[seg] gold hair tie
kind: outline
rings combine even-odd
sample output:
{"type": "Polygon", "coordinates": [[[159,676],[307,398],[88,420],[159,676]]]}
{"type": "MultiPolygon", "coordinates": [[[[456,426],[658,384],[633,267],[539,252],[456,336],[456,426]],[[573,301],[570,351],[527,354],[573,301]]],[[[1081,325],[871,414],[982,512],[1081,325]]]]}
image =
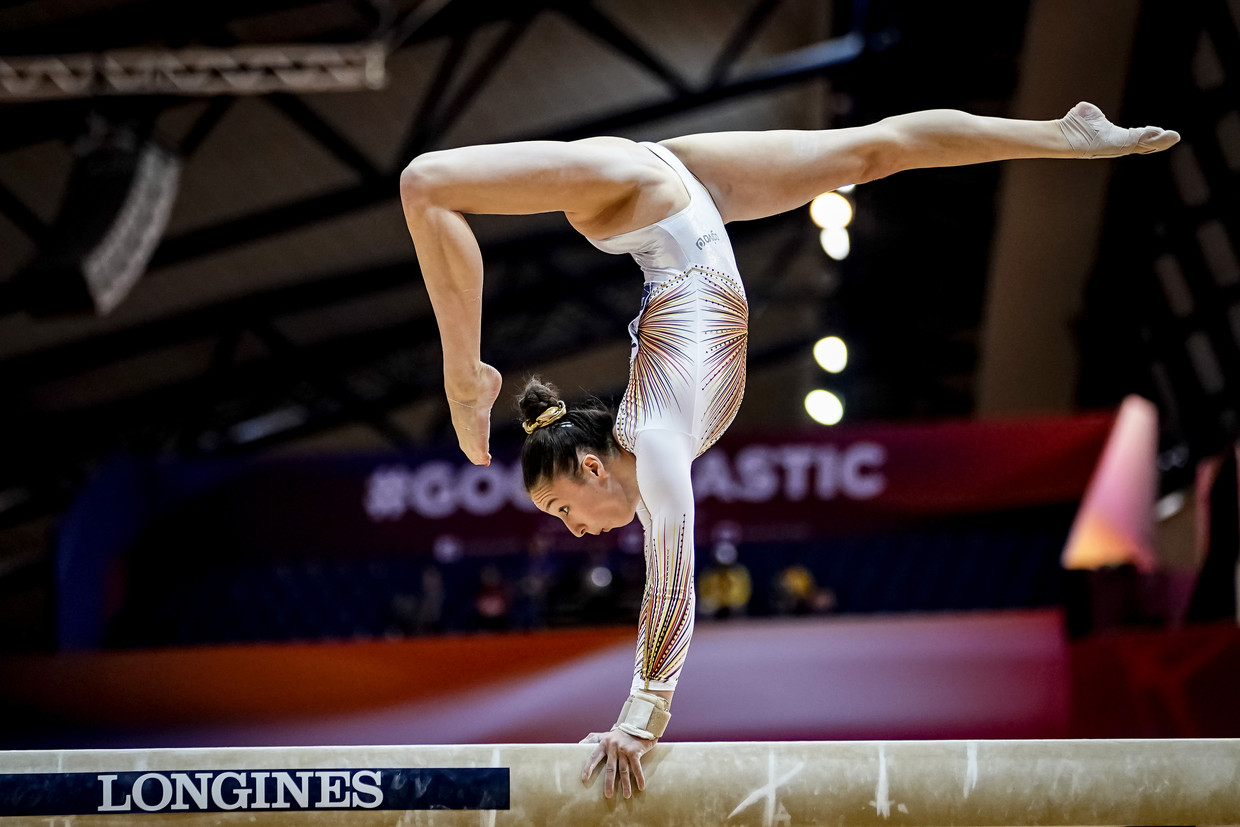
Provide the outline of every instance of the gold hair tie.
{"type": "Polygon", "coordinates": [[[567,411],[564,401],[560,400],[556,406],[549,407],[532,422],[523,422],[523,427],[526,433],[531,434],[537,429],[551,424],[563,417],[567,411]]]}

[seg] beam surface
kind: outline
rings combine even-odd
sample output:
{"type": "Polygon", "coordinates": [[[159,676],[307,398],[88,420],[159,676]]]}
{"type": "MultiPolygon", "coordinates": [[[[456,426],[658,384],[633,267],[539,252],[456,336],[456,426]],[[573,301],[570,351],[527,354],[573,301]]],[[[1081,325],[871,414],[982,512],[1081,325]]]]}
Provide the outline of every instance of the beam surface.
{"type": "Polygon", "coordinates": [[[587,787],[579,779],[580,766],[591,747],[582,745],[410,746],[0,752],[0,825],[344,825],[724,825],[1112,825],[1235,824],[1240,813],[1240,740],[993,741],[662,743],[644,759],[647,791],[605,801],[598,772],[587,787]]]}

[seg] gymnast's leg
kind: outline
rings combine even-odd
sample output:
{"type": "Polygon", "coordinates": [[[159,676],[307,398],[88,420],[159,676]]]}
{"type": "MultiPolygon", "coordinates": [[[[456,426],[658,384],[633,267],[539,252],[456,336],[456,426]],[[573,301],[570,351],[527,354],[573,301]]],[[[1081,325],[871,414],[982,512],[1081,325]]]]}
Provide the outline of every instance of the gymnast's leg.
{"type": "Polygon", "coordinates": [[[582,234],[602,239],[658,220],[684,206],[689,198],[680,181],[664,162],[632,142],[618,138],[598,138],[564,143],[544,141],[465,147],[429,153],[413,160],[401,175],[401,196],[405,217],[438,325],[444,357],[445,390],[454,428],[463,451],[474,464],[489,464],[489,413],[501,389],[500,373],[480,360],[483,264],[479,247],[463,215],[481,213],[514,215],[561,211],[582,234]]]}
{"type": "Polygon", "coordinates": [[[1022,120],[978,116],[954,110],[932,110],[891,117],[870,125],[834,130],[706,133],[663,141],[710,190],[725,221],[755,219],[797,208],[821,193],[848,184],[864,183],[907,169],[953,166],[1022,158],[1092,158],[1161,151],[1180,139],[1176,132],[1150,127],[1129,130],[1115,126],[1092,104],[1078,103],[1064,118],[1044,121],[1022,120]]]}

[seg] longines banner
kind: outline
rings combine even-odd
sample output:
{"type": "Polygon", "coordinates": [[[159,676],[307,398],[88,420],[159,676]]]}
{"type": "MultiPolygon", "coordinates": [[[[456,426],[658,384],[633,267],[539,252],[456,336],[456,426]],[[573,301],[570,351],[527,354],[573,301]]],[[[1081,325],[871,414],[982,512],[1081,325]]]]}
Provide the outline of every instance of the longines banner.
{"type": "MultiPolygon", "coordinates": [[[[725,522],[747,540],[788,540],[864,530],[937,515],[972,513],[1071,502],[1081,497],[1114,419],[1107,414],[1036,420],[863,427],[776,434],[730,435],[695,461],[693,471],[700,539],[725,522]]],[[[162,506],[162,547],[174,533],[181,545],[209,545],[214,555],[334,554],[439,551],[473,553],[520,551],[539,535],[567,549],[634,541],[638,526],[600,538],[573,539],[558,520],[535,510],[523,490],[517,460],[501,449],[490,466],[473,466],[456,453],[261,463],[235,468],[174,506],[162,506]]],[[[204,476],[201,467],[159,468],[150,484],[165,499],[192,488],[185,480],[204,476]]]]}
{"type": "Polygon", "coordinates": [[[194,813],[271,810],[485,810],[509,808],[509,769],[505,768],[439,768],[292,770],[226,770],[161,772],[0,774],[0,816],[61,816],[95,814],[194,813]]]}

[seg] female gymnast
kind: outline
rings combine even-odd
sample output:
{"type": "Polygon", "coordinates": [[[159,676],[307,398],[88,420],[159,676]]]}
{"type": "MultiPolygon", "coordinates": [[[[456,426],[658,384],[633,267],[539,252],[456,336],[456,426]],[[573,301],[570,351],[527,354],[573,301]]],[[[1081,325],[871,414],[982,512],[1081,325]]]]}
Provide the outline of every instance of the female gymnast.
{"type": "Polygon", "coordinates": [[[760,218],[803,206],[818,194],[906,170],[1025,158],[1105,158],[1164,150],[1180,139],[1177,133],[1153,127],[1125,129],[1115,126],[1092,104],[1081,102],[1059,120],[1033,121],[976,116],[953,110],[933,110],[891,117],[870,125],[834,130],[709,133],[644,144],[614,137],[463,147],[420,155],[400,176],[403,208],[442,339],[446,396],[460,447],[473,464],[488,464],[490,413],[502,386],[499,372],[480,360],[483,262],[464,215],[563,212],[572,226],[603,252],[631,254],[646,276],[641,311],[631,326],[630,382],[615,415],[598,404],[568,408],[552,387],[532,379],[519,401],[528,437],[521,452],[525,484],[536,507],[560,518],[576,536],[610,531],[639,517],[645,530],[646,582],[632,687],[615,726],[582,741],[597,744],[582,768],[583,783],[605,759],[604,795],[613,796],[617,783],[626,798],[645,785],[640,759],[665,731],[672,697],[694,626],[694,509],[689,465],[727,429],[740,404],[744,386],[748,304],[725,227],[728,222],[760,218]]]}

